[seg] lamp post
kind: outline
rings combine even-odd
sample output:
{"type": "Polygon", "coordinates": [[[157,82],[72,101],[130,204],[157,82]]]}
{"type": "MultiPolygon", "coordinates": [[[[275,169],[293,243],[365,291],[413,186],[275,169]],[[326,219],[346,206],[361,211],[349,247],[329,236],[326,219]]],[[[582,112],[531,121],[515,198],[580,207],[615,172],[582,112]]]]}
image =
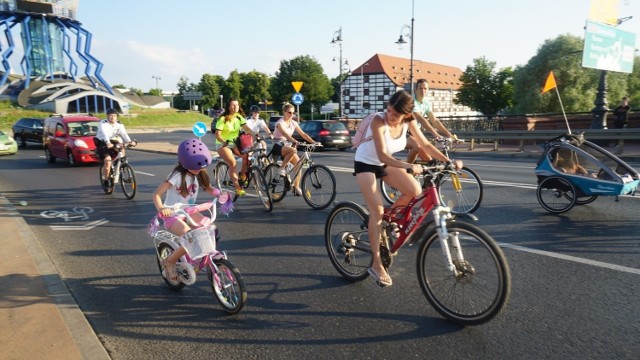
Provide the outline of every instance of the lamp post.
{"type": "Polygon", "coordinates": [[[412,0],[412,12],[411,25],[404,25],[401,27],[399,40],[395,42],[401,47],[406,43],[404,36],[408,37],[410,41],[410,85],[412,98],[414,95],[413,77],[414,75],[414,61],[413,57],[414,41],[414,14],[415,2],[416,1],[412,0]],[[409,33],[403,35],[403,30],[409,30],[409,33]]]}
{"type": "Polygon", "coordinates": [[[221,110],[224,111],[223,96],[221,93],[220,98],[220,102],[221,110]]]}
{"type": "Polygon", "coordinates": [[[160,94],[161,95],[158,83],[159,80],[161,80],[161,77],[154,75],[152,75],[152,78],[155,79],[156,83],[156,88],[157,90],[160,94]]]}
{"type": "Polygon", "coordinates": [[[364,114],[364,80],[363,71],[364,67],[369,65],[369,63],[365,63],[361,66],[360,70],[361,80],[361,116],[365,115],[364,114]]]}
{"type": "MultiPolygon", "coordinates": [[[[339,116],[342,117],[342,84],[343,80],[342,76],[343,72],[343,67],[347,66],[349,65],[347,59],[343,64],[342,57],[342,29],[340,26],[339,30],[335,31],[332,39],[330,43],[336,45],[334,44],[338,44],[339,48],[339,60],[338,58],[339,66],[339,74],[338,78],[339,82],[339,116]]],[[[336,61],[336,58],[334,56],[333,61],[336,61]]]]}

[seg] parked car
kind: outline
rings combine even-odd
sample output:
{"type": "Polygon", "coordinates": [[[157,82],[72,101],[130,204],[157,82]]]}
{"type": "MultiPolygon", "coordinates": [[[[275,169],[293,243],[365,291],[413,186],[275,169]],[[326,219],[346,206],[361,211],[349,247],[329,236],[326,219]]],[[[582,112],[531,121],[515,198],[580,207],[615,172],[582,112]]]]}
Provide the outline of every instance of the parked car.
{"type": "MultiPolygon", "coordinates": [[[[351,138],[347,128],[343,122],[332,120],[307,120],[300,123],[300,128],[317,142],[320,142],[325,148],[337,148],[342,151],[352,147],[351,138]]],[[[304,142],[304,139],[298,134],[294,132],[294,137],[296,140],[304,142]]]]}
{"type": "Polygon", "coordinates": [[[96,136],[100,119],[91,115],[79,115],[56,115],[45,119],[44,123],[43,142],[45,157],[49,163],[54,163],[57,158],[66,159],[70,165],[76,165],[82,163],[95,163],[99,162],[99,158],[96,153],[96,147],[93,138],[96,136]]]}
{"type": "Polygon", "coordinates": [[[278,120],[282,118],[282,116],[280,115],[273,115],[275,116],[271,116],[268,123],[268,127],[272,133],[275,129],[275,125],[278,120]]]}
{"type": "Polygon", "coordinates": [[[2,131],[0,131],[0,155],[6,155],[13,154],[17,153],[18,149],[17,141],[13,140],[15,139],[2,131]]]}
{"type": "Polygon", "coordinates": [[[44,120],[43,118],[20,118],[12,127],[13,137],[22,149],[23,148],[27,147],[27,143],[35,143],[41,146],[42,142],[42,139],[44,120]]]}

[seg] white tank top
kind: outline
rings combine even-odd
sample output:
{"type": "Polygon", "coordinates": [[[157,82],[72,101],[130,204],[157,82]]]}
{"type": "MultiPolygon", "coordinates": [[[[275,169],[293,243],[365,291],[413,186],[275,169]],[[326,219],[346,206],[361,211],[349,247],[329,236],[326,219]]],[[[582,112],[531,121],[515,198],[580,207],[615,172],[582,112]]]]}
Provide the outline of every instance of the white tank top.
{"type": "MultiPolygon", "coordinates": [[[[383,164],[379,159],[375,147],[375,142],[372,140],[360,144],[356,149],[355,160],[361,162],[372,165],[382,166],[383,164]]],[[[384,135],[387,154],[392,155],[397,152],[404,150],[406,146],[406,136],[408,128],[408,124],[404,121],[401,135],[395,139],[391,137],[385,118],[384,135]]],[[[372,127],[370,126],[365,135],[366,138],[372,136],[372,127]]]]}

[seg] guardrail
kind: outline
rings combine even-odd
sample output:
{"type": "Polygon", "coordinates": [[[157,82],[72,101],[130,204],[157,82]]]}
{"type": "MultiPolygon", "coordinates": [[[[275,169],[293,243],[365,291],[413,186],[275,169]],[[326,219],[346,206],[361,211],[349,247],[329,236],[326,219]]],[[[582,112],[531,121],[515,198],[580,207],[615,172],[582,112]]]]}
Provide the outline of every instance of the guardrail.
{"type": "MultiPolygon", "coordinates": [[[[499,145],[501,141],[508,140],[514,140],[519,141],[519,147],[520,151],[524,151],[524,147],[525,141],[530,140],[532,141],[539,140],[547,141],[553,138],[567,133],[566,130],[496,130],[492,131],[458,131],[454,132],[459,138],[463,138],[469,141],[470,150],[474,150],[476,141],[489,141],[494,143],[494,150],[499,150],[499,145]]],[[[619,141],[619,153],[623,154],[624,140],[640,140],[640,128],[634,128],[630,129],[576,129],[571,132],[575,134],[583,132],[586,139],[590,141],[595,140],[602,140],[619,141]]]]}

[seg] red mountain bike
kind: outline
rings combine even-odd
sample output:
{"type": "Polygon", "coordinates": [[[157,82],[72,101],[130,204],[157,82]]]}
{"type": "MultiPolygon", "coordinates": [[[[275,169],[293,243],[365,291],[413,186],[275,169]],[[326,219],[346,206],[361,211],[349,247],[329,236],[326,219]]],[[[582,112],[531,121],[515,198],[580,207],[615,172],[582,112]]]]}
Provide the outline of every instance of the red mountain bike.
{"type": "MultiPolygon", "coordinates": [[[[457,171],[449,164],[423,166],[423,173],[430,175],[431,183],[405,207],[386,208],[383,218],[380,249],[384,267],[389,268],[397,252],[407,242],[411,245],[421,242],[417,257],[417,276],[423,292],[430,304],[442,315],[451,321],[461,325],[475,325],[489,321],[504,309],[510,297],[511,287],[511,277],[508,263],[502,251],[491,236],[476,226],[468,223],[456,221],[449,208],[440,204],[435,180],[443,173],[457,171]]],[[[369,275],[367,269],[373,264],[368,235],[369,213],[364,207],[352,202],[344,202],[335,206],[328,216],[325,226],[325,245],[333,265],[343,277],[354,282],[366,279],[369,275]]]]}

